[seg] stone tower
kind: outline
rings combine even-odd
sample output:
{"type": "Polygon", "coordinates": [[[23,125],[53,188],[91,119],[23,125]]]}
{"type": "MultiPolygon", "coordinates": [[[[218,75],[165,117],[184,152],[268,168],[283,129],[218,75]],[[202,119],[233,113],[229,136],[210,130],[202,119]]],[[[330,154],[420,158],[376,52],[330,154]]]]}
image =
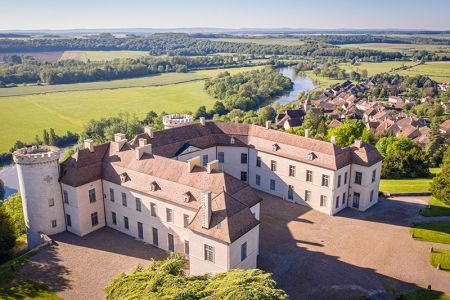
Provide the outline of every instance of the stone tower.
{"type": "Polygon", "coordinates": [[[66,230],[63,202],[61,192],[61,187],[59,181],[59,165],[58,161],[60,154],[60,149],[56,147],[46,146],[33,146],[20,149],[13,153],[14,162],[16,163],[24,216],[27,229],[27,236],[29,248],[33,248],[43,242],[42,234],[52,235],[66,230]]]}

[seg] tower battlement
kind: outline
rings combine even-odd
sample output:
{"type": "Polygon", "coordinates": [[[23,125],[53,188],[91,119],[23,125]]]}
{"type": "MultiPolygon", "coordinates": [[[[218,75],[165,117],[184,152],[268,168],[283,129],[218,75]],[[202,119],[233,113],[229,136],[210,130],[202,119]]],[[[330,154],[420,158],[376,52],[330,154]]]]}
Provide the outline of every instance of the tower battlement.
{"type": "Polygon", "coordinates": [[[54,161],[59,159],[61,151],[58,147],[51,146],[33,145],[35,146],[21,148],[13,152],[13,159],[15,163],[20,164],[34,164],[50,162],[54,161]]]}

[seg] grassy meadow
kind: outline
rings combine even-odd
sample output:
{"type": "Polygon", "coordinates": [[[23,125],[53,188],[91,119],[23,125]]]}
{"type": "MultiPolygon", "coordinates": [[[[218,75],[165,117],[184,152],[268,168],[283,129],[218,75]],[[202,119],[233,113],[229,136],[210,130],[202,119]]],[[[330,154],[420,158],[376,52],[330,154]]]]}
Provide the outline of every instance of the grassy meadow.
{"type": "Polygon", "coordinates": [[[407,44],[385,43],[364,43],[360,44],[345,44],[340,47],[347,48],[355,48],[373,50],[377,50],[387,52],[412,52],[416,50],[426,50],[431,52],[435,52],[450,53],[450,46],[446,45],[421,44],[407,44]]]}
{"type": "Polygon", "coordinates": [[[430,192],[430,184],[433,177],[440,173],[441,169],[439,168],[430,168],[431,177],[425,178],[403,179],[380,179],[380,185],[379,190],[382,192],[392,193],[415,192],[430,192]]]}
{"type": "Polygon", "coordinates": [[[368,72],[369,76],[376,75],[374,74],[381,73],[389,72],[394,69],[399,68],[403,66],[410,66],[415,64],[415,62],[405,61],[387,61],[383,62],[378,62],[380,63],[372,62],[365,62],[355,65],[351,65],[350,63],[340,64],[340,67],[344,69],[349,72],[354,71],[359,72],[365,68],[368,72]]]}
{"type": "Polygon", "coordinates": [[[398,72],[399,74],[412,76],[419,75],[425,75],[438,82],[450,82],[450,64],[449,60],[444,62],[426,62],[425,64],[419,65],[407,70],[403,70],[398,72]]]}
{"type": "Polygon", "coordinates": [[[263,38],[253,37],[251,38],[208,38],[209,40],[216,41],[228,42],[239,43],[251,43],[265,45],[276,45],[297,46],[302,45],[305,43],[299,39],[291,38],[263,38]]]}
{"type": "MultiPolygon", "coordinates": [[[[169,112],[194,111],[201,105],[211,108],[215,100],[203,90],[204,79],[217,75],[224,69],[204,70],[185,74],[169,73],[156,76],[126,80],[127,83],[139,80],[157,80],[158,84],[146,86],[138,86],[125,87],[122,83],[114,88],[105,88],[105,84],[113,83],[115,81],[93,83],[89,88],[77,90],[68,90],[74,86],[87,85],[87,83],[67,85],[67,91],[55,92],[36,91],[31,95],[0,97],[0,126],[2,130],[2,137],[0,141],[0,152],[8,151],[17,139],[24,141],[32,141],[36,134],[42,135],[43,129],[54,128],[57,134],[62,134],[69,130],[73,132],[81,132],[85,123],[89,120],[116,115],[121,112],[128,112],[134,114],[139,118],[143,118],[148,111],[152,110],[159,113],[163,111],[169,112]],[[195,76],[196,80],[186,77],[186,81],[174,84],[174,76],[195,76]]],[[[255,68],[236,68],[227,70],[231,73],[249,70],[255,68]]],[[[34,88],[48,88],[39,86],[34,88]]]]}
{"type": "Polygon", "coordinates": [[[95,61],[103,61],[112,60],[118,58],[137,58],[150,55],[147,51],[64,51],[60,59],[61,60],[67,60],[71,59],[73,60],[88,61],[86,60],[95,61]]]}

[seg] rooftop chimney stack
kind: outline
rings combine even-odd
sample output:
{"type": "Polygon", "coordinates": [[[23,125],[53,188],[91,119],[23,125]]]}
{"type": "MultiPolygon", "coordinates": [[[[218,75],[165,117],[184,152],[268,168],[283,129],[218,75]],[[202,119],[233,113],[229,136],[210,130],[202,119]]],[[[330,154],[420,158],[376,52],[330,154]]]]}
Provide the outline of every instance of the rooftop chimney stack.
{"type": "Polygon", "coordinates": [[[355,140],[355,142],[354,143],[357,148],[361,148],[362,146],[362,141],[360,140],[355,140]]]}
{"type": "Polygon", "coordinates": [[[271,129],[271,123],[273,122],[269,121],[265,121],[267,122],[265,124],[267,125],[265,125],[266,129],[271,129]]]}
{"type": "Polygon", "coordinates": [[[187,161],[188,171],[190,174],[195,166],[199,166],[201,162],[201,157],[199,156],[197,156],[192,158],[188,160],[187,161]]]}
{"type": "Polygon", "coordinates": [[[213,172],[215,170],[219,170],[219,161],[217,160],[216,160],[209,162],[207,165],[207,173],[209,174],[213,172]]]}
{"type": "Polygon", "coordinates": [[[205,118],[206,117],[200,117],[199,120],[200,120],[200,124],[203,126],[205,126],[206,123],[205,118]]]}
{"type": "Polygon", "coordinates": [[[147,140],[142,138],[140,139],[139,140],[139,146],[135,148],[135,150],[136,160],[140,160],[144,154],[148,154],[151,155],[152,153],[152,144],[147,144],[147,140]]]}
{"type": "Polygon", "coordinates": [[[209,191],[202,191],[201,198],[202,217],[201,222],[202,220],[202,227],[206,229],[209,229],[212,215],[212,206],[211,208],[212,200],[212,193],[209,191]]]}
{"type": "Polygon", "coordinates": [[[139,147],[143,147],[143,146],[147,145],[147,140],[143,138],[141,138],[137,141],[139,142],[139,147]]]}
{"type": "Polygon", "coordinates": [[[310,138],[310,129],[308,128],[306,129],[305,130],[305,136],[306,138],[310,138]]]}
{"type": "Polygon", "coordinates": [[[331,136],[331,139],[330,140],[332,144],[336,145],[336,136],[331,136]]]}
{"type": "Polygon", "coordinates": [[[235,118],[235,123],[239,123],[239,118],[237,115],[235,118]]]}
{"type": "Polygon", "coordinates": [[[154,131],[152,127],[150,126],[145,126],[144,129],[144,133],[145,133],[151,138],[155,137],[154,136],[154,131]]]}
{"type": "Polygon", "coordinates": [[[111,142],[111,147],[114,152],[119,152],[123,146],[127,141],[125,134],[120,133],[116,133],[114,136],[114,141],[111,142]]]}
{"type": "Polygon", "coordinates": [[[91,139],[86,139],[84,142],[84,147],[85,149],[89,149],[89,150],[91,153],[94,152],[94,141],[91,139]]]}

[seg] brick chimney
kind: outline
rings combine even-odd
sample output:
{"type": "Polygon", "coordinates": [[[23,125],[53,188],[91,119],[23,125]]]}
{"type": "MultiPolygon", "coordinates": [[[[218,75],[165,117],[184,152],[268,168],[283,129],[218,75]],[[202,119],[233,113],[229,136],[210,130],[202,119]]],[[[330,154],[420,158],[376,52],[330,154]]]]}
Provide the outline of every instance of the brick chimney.
{"type": "Polygon", "coordinates": [[[200,117],[199,120],[200,120],[200,124],[203,126],[205,126],[206,123],[205,118],[206,117],[200,117]]]}
{"type": "Polygon", "coordinates": [[[89,149],[89,150],[91,153],[94,152],[94,141],[91,139],[86,139],[84,142],[84,147],[85,149],[89,149]]]}
{"type": "Polygon", "coordinates": [[[202,191],[201,194],[201,202],[202,214],[201,219],[203,228],[209,229],[212,216],[212,193],[209,191],[202,191]]]}
{"type": "Polygon", "coordinates": [[[127,141],[125,134],[120,133],[116,133],[114,136],[114,141],[111,142],[111,147],[114,152],[119,152],[123,146],[127,141]]]}
{"type": "Polygon", "coordinates": [[[147,140],[143,138],[138,139],[139,145],[135,150],[136,160],[140,160],[144,154],[152,154],[152,144],[147,144],[147,140]]]}
{"type": "Polygon", "coordinates": [[[266,129],[271,129],[271,126],[272,122],[270,121],[266,121],[265,126],[266,129]]]}
{"type": "Polygon", "coordinates": [[[200,166],[201,164],[201,157],[199,156],[197,156],[192,158],[188,160],[187,161],[188,171],[190,174],[195,166],[200,166]]]}
{"type": "Polygon", "coordinates": [[[145,126],[144,129],[144,133],[145,133],[151,138],[155,137],[154,136],[154,131],[152,127],[150,126],[145,126]]]}

